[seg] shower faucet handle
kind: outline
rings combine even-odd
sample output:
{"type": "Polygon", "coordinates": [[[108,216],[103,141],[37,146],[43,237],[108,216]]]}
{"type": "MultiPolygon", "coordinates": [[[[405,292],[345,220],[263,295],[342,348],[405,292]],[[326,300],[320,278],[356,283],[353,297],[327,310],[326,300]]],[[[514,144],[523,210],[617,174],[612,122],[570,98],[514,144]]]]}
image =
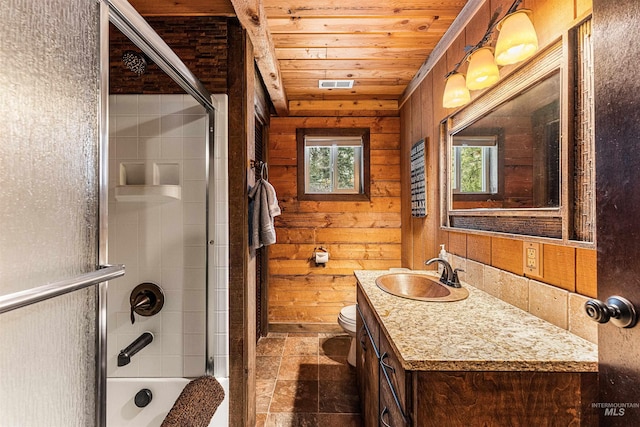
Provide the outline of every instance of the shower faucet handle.
{"type": "Polygon", "coordinates": [[[135,318],[134,313],[143,316],[152,316],[160,311],[164,304],[164,294],[161,288],[156,283],[146,282],[140,284],[134,288],[130,295],[131,315],[131,323],[135,324],[135,318]]]}
{"type": "Polygon", "coordinates": [[[130,313],[132,326],[135,322],[135,318],[134,313],[139,309],[148,309],[151,305],[151,298],[147,294],[143,293],[139,293],[136,297],[134,302],[131,306],[131,311],[130,313]]]}

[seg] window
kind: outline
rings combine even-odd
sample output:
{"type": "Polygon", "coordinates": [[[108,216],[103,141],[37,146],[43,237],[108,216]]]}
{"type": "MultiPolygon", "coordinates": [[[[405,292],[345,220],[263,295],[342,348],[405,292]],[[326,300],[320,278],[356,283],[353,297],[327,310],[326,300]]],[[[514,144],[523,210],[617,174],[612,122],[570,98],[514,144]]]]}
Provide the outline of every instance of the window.
{"type": "Polygon", "coordinates": [[[354,200],[368,198],[369,188],[368,178],[369,136],[369,129],[301,129],[297,129],[298,151],[298,199],[307,200],[354,200]]]}
{"type": "Polygon", "coordinates": [[[498,148],[496,136],[463,136],[453,138],[452,155],[452,184],[453,192],[457,194],[496,194],[498,190],[498,148]]]}
{"type": "Polygon", "coordinates": [[[357,194],[361,193],[362,145],[361,137],[333,137],[305,136],[305,193],[313,193],[317,194],[336,193],[357,194]]]}

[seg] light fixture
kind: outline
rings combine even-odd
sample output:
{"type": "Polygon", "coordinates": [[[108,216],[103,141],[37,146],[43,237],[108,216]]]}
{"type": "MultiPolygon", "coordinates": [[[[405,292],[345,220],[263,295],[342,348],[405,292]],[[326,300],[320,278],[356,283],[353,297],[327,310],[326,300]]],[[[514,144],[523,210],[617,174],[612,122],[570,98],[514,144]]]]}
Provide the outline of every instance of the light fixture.
{"type": "Polygon", "coordinates": [[[496,45],[495,58],[497,65],[507,65],[516,63],[528,58],[534,54],[538,48],[538,41],[536,32],[530,19],[531,10],[521,9],[513,12],[507,15],[497,24],[497,28],[500,33],[496,45]]]}
{"type": "Polygon", "coordinates": [[[453,108],[464,105],[470,101],[470,93],[465,83],[465,79],[462,74],[454,72],[448,76],[446,80],[443,98],[443,108],[453,108]]]}
{"type": "Polygon", "coordinates": [[[469,63],[466,78],[466,85],[469,90],[478,90],[486,88],[492,85],[498,81],[500,77],[498,68],[495,62],[492,48],[488,47],[481,47],[473,52],[468,59],[469,63]]]}
{"type": "Polygon", "coordinates": [[[512,64],[525,60],[534,54],[538,48],[537,34],[529,17],[531,11],[526,9],[516,10],[523,0],[515,0],[499,23],[500,7],[493,14],[489,22],[487,30],[481,40],[475,45],[465,46],[465,55],[445,77],[446,81],[443,97],[443,107],[448,108],[453,108],[464,105],[470,101],[470,95],[469,90],[478,90],[486,88],[496,83],[500,78],[498,66],[512,64]],[[492,48],[486,47],[491,41],[492,32],[497,28],[500,32],[496,45],[494,58],[492,48]],[[466,83],[464,76],[457,71],[468,57],[469,62],[466,83]]]}

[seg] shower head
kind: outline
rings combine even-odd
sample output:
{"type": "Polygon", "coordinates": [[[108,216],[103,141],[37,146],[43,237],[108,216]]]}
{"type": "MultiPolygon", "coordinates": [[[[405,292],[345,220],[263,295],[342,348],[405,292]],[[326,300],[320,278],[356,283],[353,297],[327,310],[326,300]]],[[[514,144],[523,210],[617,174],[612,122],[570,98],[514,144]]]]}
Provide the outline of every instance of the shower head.
{"type": "Polygon", "coordinates": [[[139,53],[131,50],[128,50],[123,53],[122,57],[122,61],[126,68],[130,70],[140,76],[145,73],[147,66],[147,58],[143,53],[139,53]]]}

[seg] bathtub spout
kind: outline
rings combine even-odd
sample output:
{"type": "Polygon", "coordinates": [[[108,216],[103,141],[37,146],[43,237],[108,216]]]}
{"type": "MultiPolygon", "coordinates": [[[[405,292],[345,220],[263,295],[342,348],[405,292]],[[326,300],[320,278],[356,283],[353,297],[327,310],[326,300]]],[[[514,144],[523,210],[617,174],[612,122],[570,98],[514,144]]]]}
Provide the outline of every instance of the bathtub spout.
{"type": "Polygon", "coordinates": [[[153,341],[153,334],[150,332],[145,332],[141,335],[127,347],[125,349],[121,350],[118,356],[117,363],[118,367],[124,366],[130,363],[130,358],[153,341]]]}

